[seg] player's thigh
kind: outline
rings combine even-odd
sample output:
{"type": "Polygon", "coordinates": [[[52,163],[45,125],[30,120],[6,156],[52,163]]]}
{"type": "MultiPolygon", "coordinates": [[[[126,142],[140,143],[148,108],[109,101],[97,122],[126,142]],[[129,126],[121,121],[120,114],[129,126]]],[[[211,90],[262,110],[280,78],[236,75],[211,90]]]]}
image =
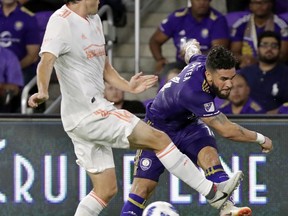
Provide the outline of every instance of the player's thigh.
{"type": "Polygon", "coordinates": [[[75,129],[73,129],[73,133],[80,137],[84,140],[93,144],[107,146],[113,148],[129,148],[130,146],[128,139],[128,137],[133,131],[135,127],[140,120],[140,119],[131,113],[125,110],[120,109],[120,110],[115,109],[115,110],[106,111],[102,113],[95,112],[86,117],[79,123],[75,129]]]}
{"type": "Polygon", "coordinates": [[[133,175],[134,177],[132,189],[134,191],[139,195],[144,198],[148,198],[151,194],[156,186],[162,173],[164,172],[165,168],[156,155],[153,151],[145,150],[137,150],[137,151],[134,162],[134,171],[133,175]]]}
{"type": "Polygon", "coordinates": [[[171,143],[171,139],[169,138],[167,134],[148,125],[144,122],[143,121],[139,121],[130,136],[128,137],[131,147],[139,149],[144,149],[161,150],[171,143]]]}
{"type": "Polygon", "coordinates": [[[73,133],[73,131],[71,132],[67,132],[67,133],[71,139],[74,146],[74,151],[76,155],[77,158],[76,163],[87,171],[91,173],[100,173],[107,169],[116,167],[115,166],[113,156],[112,148],[108,146],[100,145],[86,140],[81,137],[79,137],[77,133],[73,133]]]}
{"type": "Polygon", "coordinates": [[[217,160],[218,158],[218,152],[215,137],[211,131],[203,122],[199,121],[189,125],[176,133],[171,135],[172,140],[176,143],[181,152],[187,155],[194,163],[199,165],[199,160],[204,166],[212,165],[215,163],[210,159],[217,160]]]}

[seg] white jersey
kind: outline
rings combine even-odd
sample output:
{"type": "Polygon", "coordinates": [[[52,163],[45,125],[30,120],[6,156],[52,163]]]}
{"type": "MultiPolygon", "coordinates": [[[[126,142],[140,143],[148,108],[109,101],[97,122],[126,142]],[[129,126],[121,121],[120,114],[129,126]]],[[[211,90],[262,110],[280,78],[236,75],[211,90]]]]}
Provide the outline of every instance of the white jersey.
{"type": "Polygon", "coordinates": [[[111,103],[104,99],[103,95],[104,89],[104,85],[103,74],[106,56],[105,51],[105,41],[100,18],[98,15],[88,17],[84,19],[64,5],[52,15],[48,22],[41,49],[40,55],[46,52],[51,53],[57,57],[55,64],[55,69],[59,81],[62,96],[61,109],[61,116],[65,131],[75,128],[82,119],[97,110],[104,106],[107,111],[107,106],[113,108],[111,103]]]}

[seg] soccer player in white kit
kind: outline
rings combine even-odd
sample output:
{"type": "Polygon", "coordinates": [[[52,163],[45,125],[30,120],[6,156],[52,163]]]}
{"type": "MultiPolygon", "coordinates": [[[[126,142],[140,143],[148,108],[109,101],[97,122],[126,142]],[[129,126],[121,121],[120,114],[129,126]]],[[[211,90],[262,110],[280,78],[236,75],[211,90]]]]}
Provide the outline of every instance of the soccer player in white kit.
{"type": "Polygon", "coordinates": [[[139,93],[154,85],[157,80],[157,76],[139,73],[135,75],[128,81],[122,78],[119,74],[110,64],[105,52],[105,41],[99,16],[97,16],[99,0],[66,0],[66,5],[64,5],[52,15],[47,25],[40,53],[41,59],[37,69],[37,81],[38,91],[29,98],[28,105],[34,108],[48,99],[48,88],[51,74],[54,66],[58,77],[62,96],[61,109],[61,117],[64,128],[74,144],[74,150],[77,157],[77,163],[86,170],[93,184],[93,189],[87,196],[82,199],[77,208],[75,216],[94,216],[99,214],[117,192],[117,185],[112,148],[122,148],[147,149],[154,150],[158,157],[165,167],[169,171],[206,197],[209,203],[216,208],[221,208],[225,203],[230,195],[240,182],[243,174],[240,170],[229,181],[219,184],[215,184],[205,178],[187,156],[181,153],[166,134],[151,127],[126,110],[117,109],[103,97],[104,87],[104,80],[110,84],[124,91],[135,93],[139,93]]]}

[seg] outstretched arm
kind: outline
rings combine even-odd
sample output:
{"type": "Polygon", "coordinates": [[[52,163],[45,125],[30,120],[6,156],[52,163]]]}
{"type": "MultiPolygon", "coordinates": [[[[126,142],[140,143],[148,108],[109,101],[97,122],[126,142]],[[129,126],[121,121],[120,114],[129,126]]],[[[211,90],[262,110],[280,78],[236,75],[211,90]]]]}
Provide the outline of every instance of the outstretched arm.
{"type": "Polygon", "coordinates": [[[129,92],[132,93],[140,93],[153,86],[157,82],[158,78],[157,76],[153,75],[142,75],[142,72],[135,74],[130,80],[130,81],[125,80],[113,67],[110,63],[107,56],[106,60],[104,72],[104,80],[113,86],[123,91],[129,92]]]}
{"type": "Polygon", "coordinates": [[[232,122],[222,113],[219,113],[221,114],[215,116],[209,117],[201,118],[203,122],[204,122],[222,136],[231,140],[241,142],[251,142],[258,143],[261,147],[263,152],[267,153],[272,150],[273,147],[272,142],[269,138],[264,136],[261,134],[251,130],[249,130],[237,124],[232,122]]]}
{"type": "Polygon", "coordinates": [[[53,69],[56,58],[53,54],[46,52],[47,53],[43,53],[43,54],[37,68],[37,80],[38,92],[34,94],[29,98],[28,103],[30,107],[35,108],[40,104],[46,101],[49,97],[48,90],[50,79],[53,69]]]}

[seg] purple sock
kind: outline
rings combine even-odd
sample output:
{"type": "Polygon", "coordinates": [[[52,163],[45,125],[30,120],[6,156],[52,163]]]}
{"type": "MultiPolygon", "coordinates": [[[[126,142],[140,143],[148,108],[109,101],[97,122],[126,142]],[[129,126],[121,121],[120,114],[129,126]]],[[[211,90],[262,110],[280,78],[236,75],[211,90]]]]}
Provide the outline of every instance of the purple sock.
{"type": "MultiPolygon", "coordinates": [[[[211,167],[205,170],[205,174],[206,178],[207,179],[213,182],[218,183],[225,181],[229,179],[229,177],[225,171],[224,170],[222,166],[223,165],[217,165],[212,167],[211,167]]],[[[234,203],[232,196],[228,199],[233,203],[234,203]]]]}
{"type": "Polygon", "coordinates": [[[135,194],[130,193],[128,199],[124,205],[121,211],[121,216],[126,216],[130,215],[137,216],[141,216],[145,207],[145,204],[146,200],[139,196],[135,194]]]}
{"type": "Polygon", "coordinates": [[[213,182],[218,183],[225,181],[229,179],[229,177],[225,171],[224,170],[222,166],[223,165],[217,165],[212,167],[211,167],[205,170],[205,175],[206,179],[207,179],[213,182]]]}

